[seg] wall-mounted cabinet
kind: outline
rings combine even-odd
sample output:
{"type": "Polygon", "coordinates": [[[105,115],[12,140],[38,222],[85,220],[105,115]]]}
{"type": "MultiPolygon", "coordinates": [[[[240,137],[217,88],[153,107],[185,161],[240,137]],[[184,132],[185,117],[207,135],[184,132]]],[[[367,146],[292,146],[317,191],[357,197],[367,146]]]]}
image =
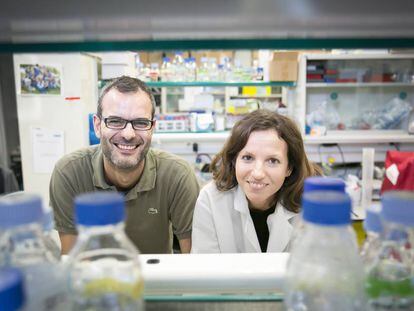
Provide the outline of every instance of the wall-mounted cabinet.
{"type": "Polygon", "coordinates": [[[300,61],[298,85],[297,89],[296,116],[303,132],[312,140],[324,142],[335,142],[345,139],[349,141],[372,142],[396,142],[413,141],[409,135],[411,123],[413,119],[414,97],[414,55],[399,55],[385,54],[377,55],[363,54],[343,55],[321,54],[302,54],[300,61]]]}

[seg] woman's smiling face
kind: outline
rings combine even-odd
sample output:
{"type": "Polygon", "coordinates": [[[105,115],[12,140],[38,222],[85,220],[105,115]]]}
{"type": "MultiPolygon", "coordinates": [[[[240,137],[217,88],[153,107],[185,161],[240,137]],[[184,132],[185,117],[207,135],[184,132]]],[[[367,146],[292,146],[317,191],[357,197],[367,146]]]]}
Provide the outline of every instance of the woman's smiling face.
{"type": "Polygon", "coordinates": [[[285,141],[281,139],[275,130],[265,130],[263,131],[255,131],[251,133],[245,146],[239,153],[236,159],[235,171],[238,184],[243,190],[249,202],[251,207],[260,210],[265,210],[271,207],[270,205],[275,195],[283,185],[285,178],[289,176],[291,172],[288,161],[288,147],[285,141]]]}

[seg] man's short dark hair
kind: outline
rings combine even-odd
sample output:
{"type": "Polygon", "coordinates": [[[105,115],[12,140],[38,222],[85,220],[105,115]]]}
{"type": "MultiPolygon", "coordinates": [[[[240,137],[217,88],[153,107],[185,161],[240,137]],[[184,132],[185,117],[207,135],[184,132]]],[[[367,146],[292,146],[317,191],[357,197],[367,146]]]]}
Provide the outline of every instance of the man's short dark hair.
{"type": "Polygon", "coordinates": [[[152,93],[146,84],[142,81],[138,79],[127,76],[123,76],[114,79],[105,86],[100,95],[98,101],[97,114],[100,119],[102,116],[102,101],[104,97],[111,89],[115,89],[121,93],[135,93],[141,91],[147,94],[151,102],[152,108],[151,118],[154,119],[155,109],[155,101],[154,97],[152,93]]]}

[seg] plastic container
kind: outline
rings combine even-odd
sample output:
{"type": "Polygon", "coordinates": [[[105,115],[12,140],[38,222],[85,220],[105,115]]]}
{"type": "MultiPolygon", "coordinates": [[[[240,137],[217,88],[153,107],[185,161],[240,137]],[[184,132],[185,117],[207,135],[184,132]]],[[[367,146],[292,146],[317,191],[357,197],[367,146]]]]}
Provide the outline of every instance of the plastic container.
{"type": "Polygon", "coordinates": [[[171,62],[169,57],[164,57],[161,65],[160,72],[161,81],[171,81],[173,80],[173,76],[174,74],[171,62]]]}
{"type": "Polygon", "coordinates": [[[414,222],[414,193],[406,191],[390,191],[383,194],[382,201],[382,215],[384,220],[381,246],[378,255],[373,261],[371,267],[367,272],[366,285],[366,291],[371,310],[414,310],[414,284],[412,281],[414,276],[412,271],[413,263],[412,242],[414,222]]]}
{"type": "Polygon", "coordinates": [[[196,62],[194,57],[189,57],[184,60],[185,66],[185,81],[187,81],[192,82],[196,80],[196,73],[197,69],[196,62]]]}
{"type": "MultiPolygon", "coordinates": [[[[59,239],[58,232],[54,230],[54,220],[53,211],[51,207],[43,204],[42,207],[43,212],[42,229],[42,237],[44,241],[46,247],[52,254],[58,261],[61,253],[60,247],[60,243],[59,239]]],[[[28,194],[23,191],[18,191],[7,194],[2,197],[11,198],[17,198],[20,196],[24,196],[28,194]]]]}
{"type": "Polygon", "coordinates": [[[314,176],[316,177],[309,177],[305,179],[304,188],[304,193],[306,193],[312,191],[338,191],[344,193],[345,191],[345,182],[341,179],[339,178],[325,177],[314,176]]]}
{"type": "Polygon", "coordinates": [[[117,310],[144,310],[143,296],[143,280],[138,257],[138,251],[130,241],[124,231],[125,205],[123,196],[117,193],[109,192],[96,192],[80,195],[75,200],[75,206],[79,235],[76,243],[67,260],[69,268],[69,281],[74,310],[98,310],[102,311],[117,310]]]}
{"type": "Polygon", "coordinates": [[[177,82],[181,82],[185,81],[186,77],[186,70],[184,62],[183,54],[181,51],[177,51],[172,62],[173,74],[173,81],[177,82]]]}
{"type": "Polygon", "coordinates": [[[209,70],[209,65],[208,61],[209,61],[207,57],[202,57],[200,61],[201,61],[201,63],[199,67],[197,69],[197,74],[196,79],[197,77],[197,81],[210,81],[209,70]]]}
{"type": "Polygon", "coordinates": [[[42,232],[44,216],[41,199],[39,196],[28,194],[23,194],[16,196],[8,196],[0,199],[0,229],[2,232],[0,241],[1,255],[1,261],[2,265],[16,267],[22,271],[25,279],[25,289],[27,296],[27,310],[66,310],[67,304],[65,275],[64,270],[59,260],[54,252],[47,247],[47,243],[42,232]]]}
{"type": "Polygon", "coordinates": [[[24,291],[23,286],[23,276],[21,272],[17,269],[13,268],[0,268],[0,310],[5,311],[14,311],[23,310],[25,299],[24,291]]]}
{"type": "MultiPolygon", "coordinates": [[[[305,179],[304,186],[304,194],[315,191],[336,191],[341,193],[345,193],[345,183],[342,179],[338,178],[328,177],[312,176],[305,179]]],[[[305,234],[304,232],[306,229],[303,223],[303,219],[301,217],[294,236],[294,239],[292,243],[293,245],[299,239],[301,235],[305,234]]],[[[356,234],[353,228],[350,225],[349,228],[350,233],[356,241],[356,234]]],[[[354,246],[356,250],[358,248],[357,241],[354,246]]]]}
{"type": "Polygon", "coordinates": [[[305,224],[306,234],[302,235],[293,248],[287,266],[285,285],[285,308],[290,311],[315,310],[333,310],[337,311],[366,310],[363,286],[364,282],[362,262],[355,248],[355,237],[350,234],[349,226],[350,222],[351,200],[347,194],[336,191],[313,191],[304,194],[302,199],[303,217],[305,224]]]}
{"type": "Polygon", "coordinates": [[[371,267],[370,266],[374,263],[374,259],[377,257],[380,250],[381,244],[381,239],[382,225],[380,217],[380,206],[373,207],[373,206],[366,210],[366,214],[364,222],[364,228],[366,232],[367,236],[363,245],[361,249],[361,256],[365,267],[368,271],[371,267]]]}

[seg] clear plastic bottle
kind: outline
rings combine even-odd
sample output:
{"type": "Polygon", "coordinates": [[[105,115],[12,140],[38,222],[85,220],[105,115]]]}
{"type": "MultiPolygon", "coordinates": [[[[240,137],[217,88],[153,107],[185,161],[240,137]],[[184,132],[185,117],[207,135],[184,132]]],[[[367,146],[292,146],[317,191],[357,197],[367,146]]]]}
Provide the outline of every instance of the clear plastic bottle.
{"type": "Polygon", "coordinates": [[[382,202],[382,210],[381,214],[384,220],[381,246],[377,256],[373,261],[371,267],[367,272],[366,284],[365,286],[369,304],[371,310],[414,310],[414,302],[413,265],[412,242],[414,223],[414,193],[406,191],[391,191],[383,193],[382,202]]]}
{"type": "Polygon", "coordinates": [[[150,66],[150,71],[149,73],[150,81],[154,82],[158,81],[159,76],[160,72],[158,63],[151,63],[150,66]]]}
{"type": "Polygon", "coordinates": [[[219,64],[217,68],[218,72],[218,81],[223,82],[227,81],[226,80],[226,73],[224,67],[224,65],[223,64],[219,64]]]}
{"type": "Polygon", "coordinates": [[[208,63],[208,71],[209,81],[215,81],[215,82],[219,80],[219,75],[216,58],[209,58],[208,63]]]}
{"type": "MultiPolygon", "coordinates": [[[[53,211],[50,206],[43,205],[43,211],[42,230],[42,234],[45,245],[48,250],[52,253],[54,258],[60,258],[61,251],[60,250],[60,244],[58,234],[54,229],[53,211]]],[[[11,198],[15,198],[21,196],[25,196],[26,192],[22,191],[13,192],[5,195],[3,197],[11,198]]]]}
{"type": "MultiPolygon", "coordinates": [[[[345,183],[342,179],[338,178],[331,177],[313,176],[314,177],[309,177],[305,179],[304,186],[304,193],[308,193],[314,191],[336,191],[341,193],[345,193],[345,183]]],[[[294,234],[294,239],[292,243],[293,245],[299,239],[301,235],[305,234],[304,232],[306,228],[303,223],[303,219],[301,218],[297,226],[297,230],[294,234]]],[[[348,228],[355,242],[357,238],[355,232],[350,225],[348,228]]],[[[354,246],[356,250],[358,248],[357,241],[354,246]]]]}
{"type": "Polygon", "coordinates": [[[336,191],[313,191],[304,194],[302,199],[303,217],[306,229],[306,234],[302,235],[293,248],[287,265],[285,284],[285,304],[288,311],[317,311],[324,310],[347,311],[365,311],[365,300],[363,286],[363,266],[357,251],[353,246],[355,244],[354,237],[350,233],[349,227],[350,223],[351,201],[347,194],[336,191]]]}
{"type": "Polygon", "coordinates": [[[183,54],[181,51],[177,51],[172,62],[173,72],[173,80],[177,82],[180,82],[185,81],[185,72],[186,70],[184,62],[183,54]]]}
{"type": "Polygon", "coordinates": [[[136,311],[144,310],[143,295],[143,279],[138,258],[138,251],[126,235],[124,231],[125,205],[123,196],[117,193],[109,192],[97,192],[79,195],[75,200],[75,207],[79,234],[77,241],[68,258],[70,292],[73,299],[73,310],[79,311],[84,310],[94,310],[107,311],[111,310],[136,311]]]}
{"type": "Polygon", "coordinates": [[[163,60],[160,70],[161,81],[172,81],[173,79],[173,71],[171,62],[169,57],[164,57],[163,60]]]}
{"type": "Polygon", "coordinates": [[[0,228],[2,232],[0,236],[0,245],[3,265],[17,267],[23,272],[25,279],[25,289],[27,296],[27,310],[66,310],[67,306],[66,286],[64,269],[55,253],[48,248],[42,231],[43,227],[44,214],[40,197],[32,194],[22,194],[18,196],[4,197],[0,199],[0,228]]]}
{"type": "Polygon", "coordinates": [[[378,255],[381,245],[381,239],[382,225],[380,217],[380,206],[371,206],[366,210],[366,214],[364,222],[364,228],[366,232],[367,236],[363,245],[361,249],[361,256],[366,270],[369,270],[374,262],[374,260],[378,255]]]}
{"type": "Polygon", "coordinates": [[[23,275],[18,269],[14,268],[0,268],[0,310],[5,311],[14,311],[23,310],[25,302],[25,298],[23,286],[23,275]]]}
{"type": "Polygon", "coordinates": [[[225,73],[225,77],[224,81],[230,82],[234,81],[233,76],[233,67],[231,61],[232,60],[228,57],[224,57],[223,60],[223,69],[225,73]]]}
{"type": "Polygon", "coordinates": [[[201,60],[201,64],[197,69],[197,81],[209,81],[209,71],[208,58],[206,57],[202,57],[201,60]]]}
{"type": "Polygon", "coordinates": [[[186,72],[185,75],[185,81],[187,81],[192,82],[196,80],[196,62],[194,57],[189,57],[184,60],[186,72]]]}
{"type": "Polygon", "coordinates": [[[245,72],[243,67],[242,66],[240,61],[239,60],[235,60],[234,62],[233,75],[233,81],[237,82],[244,81],[245,77],[245,72]]]}

